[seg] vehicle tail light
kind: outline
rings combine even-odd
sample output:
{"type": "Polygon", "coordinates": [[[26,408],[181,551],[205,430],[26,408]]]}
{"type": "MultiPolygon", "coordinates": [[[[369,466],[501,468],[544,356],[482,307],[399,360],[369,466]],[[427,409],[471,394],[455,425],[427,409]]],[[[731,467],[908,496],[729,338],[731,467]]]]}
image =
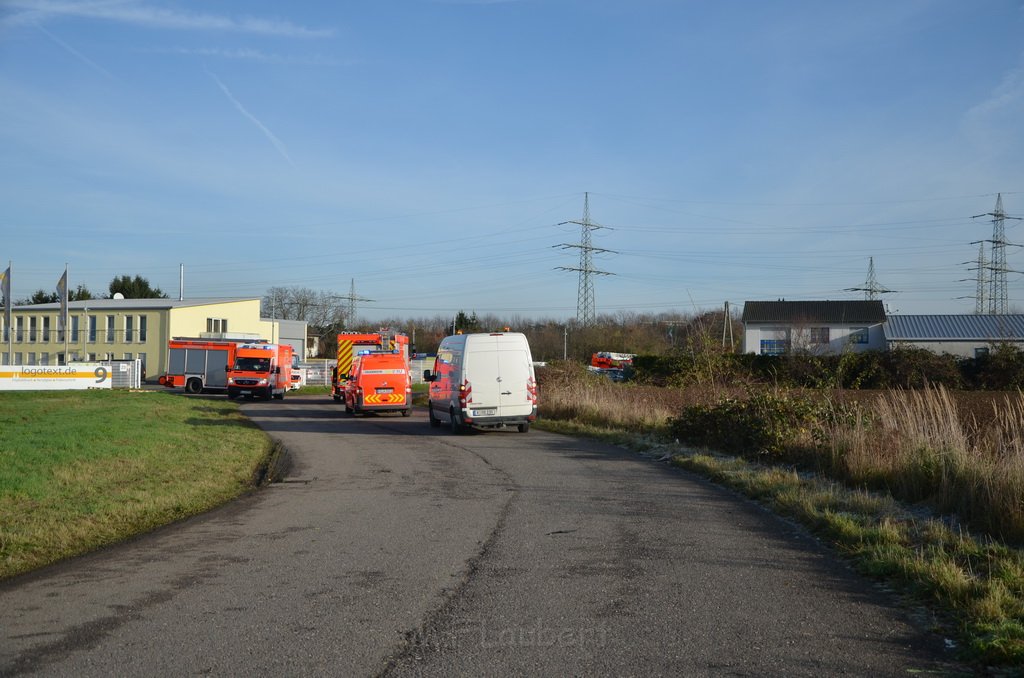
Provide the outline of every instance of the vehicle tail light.
{"type": "Polygon", "coordinates": [[[533,377],[529,377],[527,381],[527,391],[528,397],[532,404],[536,405],[538,401],[538,397],[537,386],[535,381],[533,377]]]}
{"type": "Polygon", "coordinates": [[[460,408],[466,408],[468,403],[472,401],[472,388],[468,380],[464,380],[463,384],[460,385],[458,397],[460,408]]]}

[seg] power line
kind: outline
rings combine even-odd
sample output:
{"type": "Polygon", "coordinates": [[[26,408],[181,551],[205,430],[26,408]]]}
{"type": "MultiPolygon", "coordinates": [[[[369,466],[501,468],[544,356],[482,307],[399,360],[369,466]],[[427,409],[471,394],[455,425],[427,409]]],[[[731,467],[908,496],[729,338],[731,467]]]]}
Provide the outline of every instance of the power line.
{"type": "Polygon", "coordinates": [[[559,225],[570,224],[575,224],[581,227],[580,243],[565,243],[555,246],[565,249],[580,249],[579,267],[556,267],[557,270],[574,271],[579,273],[577,311],[577,321],[584,326],[592,324],[596,318],[596,309],[593,276],[598,275],[615,275],[609,272],[598,270],[593,267],[593,253],[617,253],[611,250],[592,246],[592,231],[600,229],[607,229],[608,227],[593,223],[590,218],[589,203],[589,193],[585,193],[583,220],[578,221],[574,220],[559,223],[559,225]]]}

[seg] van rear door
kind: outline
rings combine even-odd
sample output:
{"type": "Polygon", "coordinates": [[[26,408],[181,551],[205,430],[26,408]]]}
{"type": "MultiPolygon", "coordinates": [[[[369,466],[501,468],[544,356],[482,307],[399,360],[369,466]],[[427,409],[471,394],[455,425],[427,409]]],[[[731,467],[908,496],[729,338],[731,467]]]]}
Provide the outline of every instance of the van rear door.
{"type": "Polygon", "coordinates": [[[498,337],[498,360],[500,373],[499,386],[499,416],[523,416],[532,414],[533,405],[528,392],[528,383],[532,375],[532,363],[530,353],[521,337],[498,337]]]}

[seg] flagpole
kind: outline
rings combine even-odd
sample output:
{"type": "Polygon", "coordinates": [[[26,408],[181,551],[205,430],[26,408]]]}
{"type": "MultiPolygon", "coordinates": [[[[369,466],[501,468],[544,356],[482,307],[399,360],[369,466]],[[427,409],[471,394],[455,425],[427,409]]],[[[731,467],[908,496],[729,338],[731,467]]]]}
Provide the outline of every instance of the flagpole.
{"type": "Polygon", "coordinates": [[[64,278],[65,282],[62,303],[62,322],[64,338],[64,347],[65,365],[69,364],[69,358],[68,354],[69,346],[69,299],[68,264],[66,263],[65,267],[64,278]]]}
{"type": "Polygon", "coordinates": [[[10,259],[6,275],[6,288],[7,292],[5,300],[5,323],[7,328],[8,340],[8,356],[9,364],[14,365],[13,344],[13,329],[11,325],[13,303],[10,297],[11,293],[12,262],[10,259]]]}

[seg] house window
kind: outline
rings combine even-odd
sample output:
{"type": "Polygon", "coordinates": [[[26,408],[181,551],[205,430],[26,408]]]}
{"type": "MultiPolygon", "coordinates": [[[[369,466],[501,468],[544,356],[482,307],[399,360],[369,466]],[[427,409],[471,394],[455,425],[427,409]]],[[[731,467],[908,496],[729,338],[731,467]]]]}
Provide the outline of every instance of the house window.
{"type": "Polygon", "coordinates": [[[850,343],[855,344],[869,344],[869,339],[868,328],[851,328],[849,338],[850,343]]]}
{"type": "Polygon", "coordinates": [[[88,315],[88,343],[95,343],[97,339],[97,316],[93,315],[88,315]]]}
{"type": "Polygon", "coordinates": [[[207,332],[212,333],[227,333],[227,318],[207,318],[207,332]]]}
{"type": "Polygon", "coordinates": [[[39,358],[39,365],[50,365],[50,356],[49,352],[41,352],[39,358]]]}
{"type": "Polygon", "coordinates": [[[41,343],[47,343],[50,339],[50,330],[51,320],[49,316],[44,316],[41,321],[42,323],[42,327],[40,339],[41,343]]]}
{"type": "Polygon", "coordinates": [[[36,342],[38,339],[38,321],[37,317],[33,316],[29,318],[29,342],[36,342]]]}
{"type": "Polygon", "coordinates": [[[830,343],[830,329],[827,327],[812,327],[810,330],[810,340],[811,344],[820,345],[830,343]]]}
{"type": "Polygon", "coordinates": [[[131,343],[134,339],[134,316],[128,314],[125,318],[125,324],[124,341],[127,343],[131,343]]]}
{"type": "Polygon", "coordinates": [[[20,352],[15,352],[14,355],[14,365],[22,365],[22,353],[20,352]]]}
{"type": "Polygon", "coordinates": [[[105,341],[108,343],[111,343],[115,341],[115,315],[106,315],[106,337],[105,341]]]}
{"type": "Polygon", "coordinates": [[[36,365],[36,352],[27,352],[27,365],[36,365]]]}
{"type": "Polygon", "coordinates": [[[147,342],[147,316],[141,315],[139,318],[139,342],[147,342]]]}
{"type": "Polygon", "coordinates": [[[979,359],[984,358],[988,356],[990,351],[988,347],[979,347],[974,349],[974,358],[979,359]]]}
{"type": "Polygon", "coordinates": [[[789,351],[789,341],[782,339],[762,339],[760,343],[761,353],[763,355],[786,355],[789,351]]]}
{"type": "Polygon", "coordinates": [[[80,319],[77,315],[70,318],[71,342],[78,342],[79,338],[79,323],[80,319]]]}
{"type": "Polygon", "coordinates": [[[20,316],[15,319],[15,342],[24,342],[24,318],[20,316]]]}

